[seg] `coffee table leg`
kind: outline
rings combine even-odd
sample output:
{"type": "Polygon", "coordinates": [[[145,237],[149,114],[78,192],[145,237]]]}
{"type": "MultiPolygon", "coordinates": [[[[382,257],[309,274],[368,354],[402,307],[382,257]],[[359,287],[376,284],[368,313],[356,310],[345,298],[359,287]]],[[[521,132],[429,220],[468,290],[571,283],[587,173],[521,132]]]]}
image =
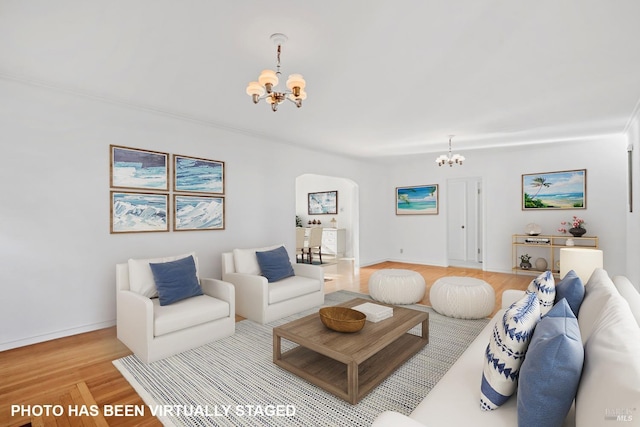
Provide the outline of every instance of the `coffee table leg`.
{"type": "Polygon", "coordinates": [[[347,392],[350,404],[356,404],[358,400],[358,366],[355,361],[351,361],[351,362],[347,364],[347,392]]]}
{"type": "Polygon", "coordinates": [[[274,332],[273,337],[273,361],[276,362],[276,361],[281,359],[282,355],[281,350],[281,337],[274,332]]]}
{"type": "Polygon", "coordinates": [[[425,339],[428,344],[429,340],[429,327],[428,318],[422,322],[421,330],[422,334],[422,338],[424,341],[425,339]]]}

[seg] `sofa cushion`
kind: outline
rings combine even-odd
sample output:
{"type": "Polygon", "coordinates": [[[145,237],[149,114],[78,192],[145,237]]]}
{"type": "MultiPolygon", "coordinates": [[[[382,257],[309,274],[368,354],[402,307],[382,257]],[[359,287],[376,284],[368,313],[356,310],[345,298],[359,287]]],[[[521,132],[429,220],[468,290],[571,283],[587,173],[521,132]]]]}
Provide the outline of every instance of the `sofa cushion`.
{"type": "Polygon", "coordinates": [[[149,265],[152,271],[158,293],[160,305],[168,305],[181,300],[203,294],[196,273],[195,262],[192,256],[174,261],[162,263],[150,263],[149,265]]]}
{"type": "Polygon", "coordinates": [[[485,352],[485,358],[481,386],[480,404],[482,410],[492,410],[497,408],[508,400],[511,395],[515,392],[520,368],[523,361],[534,330],[540,319],[540,303],[536,293],[527,291],[523,297],[511,305],[505,312],[501,322],[497,322],[494,327],[485,352]]]}
{"type": "Polygon", "coordinates": [[[563,298],[540,321],[536,326],[524,361],[521,366],[517,392],[518,427],[561,426],[566,417],[574,400],[580,379],[584,358],[584,352],[577,320],[567,300],[563,298]]]}
{"type": "Polygon", "coordinates": [[[158,296],[154,278],[149,263],[160,263],[172,261],[185,258],[191,255],[194,258],[196,266],[196,273],[198,269],[198,264],[196,254],[193,252],[174,256],[146,259],[128,259],[129,287],[130,290],[146,297],[153,298],[158,296]]]}
{"type": "Polygon", "coordinates": [[[262,252],[272,250],[284,245],[274,245],[276,246],[271,246],[259,248],[241,249],[234,249],[233,252],[235,272],[238,273],[254,275],[260,275],[261,273],[260,267],[257,260],[256,253],[258,251],[262,252]]]}
{"type": "Polygon", "coordinates": [[[578,316],[578,321],[581,333],[583,344],[588,340],[594,328],[596,321],[599,317],[608,300],[616,295],[620,296],[612,281],[605,270],[601,268],[596,268],[585,285],[585,296],[581,305],[578,316]]]}
{"type": "Polygon", "coordinates": [[[531,292],[536,292],[540,303],[540,310],[541,316],[546,315],[548,311],[552,308],[555,302],[555,280],[551,271],[545,271],[533,280],[530,283],[527,290],[531,292]]]}
{"type": "Polygon", "coordinates": [[[301,276],[293,276],[281,280],[277,282],[270,284],[268,288],[268,304],[273,304],[284,301],[321,290],[323,285],[322,281],[301,276]]]}
{"type": "Polygon", "coordinates": [[[594,322],[591,333],[585,344],[585,360],[581,379],[576,398],[576,425],[582,427],[609,425],[640,426],[640,331],[627,303],[619,294],[612,294],[605,302],[594,322]]]}
{"type": "Polygon", "coordinates": [[[289,259],[289,255],[284,247],[281,246],[277,248],[269,251],[256,251],[257,260],[261,270],[262,275],[267,278],[268,282],[275,282],[288,277],[295,275],[293,268],[289,259]]]}
{"type": "Polygon", "coordinates": [[[640,294],[629,280],[624,276],[614,276],[612,280],[616,288],[622,297],[626,300],[630,307],[633,315],[638,325],[640,326],[640,294]]]}
{"type": "Polygon", "coordinates": [[[570,270],[556,285],[556,294],[555,298],[556,304],[564,298],[570,306],[573,313],[577,317],[581,305],[585,294],[585,289],[581,279],[575,272],[574,270],[570,270]]]}
{"type": "Polygon", "coordinates": [[[230,310],[229,303],[207,295],[202,295],[185,299],[170,305],[161,306],[158,299],[152,300],[154,305],[154,336],[160,336],[179,331],[229,316],[230,310]]]}

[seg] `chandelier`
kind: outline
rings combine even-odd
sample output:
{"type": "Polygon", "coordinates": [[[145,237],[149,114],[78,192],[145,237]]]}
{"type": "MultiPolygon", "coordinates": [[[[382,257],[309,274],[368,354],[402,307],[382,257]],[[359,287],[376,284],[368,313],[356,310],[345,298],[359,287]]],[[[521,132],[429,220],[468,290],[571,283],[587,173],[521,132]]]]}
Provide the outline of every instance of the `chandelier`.
{"type": "Polygon", "coordinates": [[[257,81],[250,82],[246,89],[246,93],[251,96],[255,105],[262,99],[266,99],[267,103],[271,104],[272,111],[277,111],[279,105],[286,99],[296,104],[299,109],[302,105],[302,102],[307,96],[304,90],[306,83],[301,74],[290,74],[286,84],[288,90],[282,91],[274,90],[279,81],[280,71],[280,61],[281,47],[288,39],[286,35],[279,33],[275,33],[269,37],[277,47],[277,64],[276,71],[266,69],[262,71],[257,81]]]}
{"type": "Polygon", "coordinates": [[[441,155],[436,159],[436,163],[440,166],[447,164],[452,167],[454,163],[462,165],[462,162],[465,160],[464,156],[458,154],[452,155],[451,144],[451,140],[454,135],[449,135],[449,147],[447,155],[441,155]]]}

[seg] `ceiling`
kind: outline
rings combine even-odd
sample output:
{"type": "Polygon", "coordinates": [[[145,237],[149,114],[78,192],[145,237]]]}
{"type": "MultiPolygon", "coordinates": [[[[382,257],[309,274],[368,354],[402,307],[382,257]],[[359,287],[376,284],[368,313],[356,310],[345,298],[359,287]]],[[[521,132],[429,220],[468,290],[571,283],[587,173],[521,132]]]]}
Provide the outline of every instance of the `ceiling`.
{"type": "Polygon", "coordinates": [[[623,133],[640,100],[640,0],[544,0],[532,2],[505,0],[327,0],[321,1],[265,0],[0,0],[0,77],[43,85],[161,112],[264,138],[359,157],[376,157],[445,151],[448,135],[454,134],[454,151],[479,148],[574,140],[592,136],[623,133]],[[275,32],[285,33],[290,39],[282,48],[282,74],[300,73],[306,78],[308,98],[300,110],[288,101],[274,114],[263,100],[256,106],[244,92],[248,82],[256,79],[262,69],[275,67],[276,49],[268,37],[275,32]]]}

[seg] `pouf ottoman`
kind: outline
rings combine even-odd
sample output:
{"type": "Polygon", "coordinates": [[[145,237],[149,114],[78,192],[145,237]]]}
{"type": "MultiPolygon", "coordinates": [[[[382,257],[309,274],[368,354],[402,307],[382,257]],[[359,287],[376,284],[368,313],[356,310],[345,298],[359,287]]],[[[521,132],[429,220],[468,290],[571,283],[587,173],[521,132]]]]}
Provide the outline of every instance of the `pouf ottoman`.
{"type": "Polygon", "coordinates": [[[441,278],[435,281],[430,290],[429,296],[432,307],[439,313],[449,317],[464,319],[478,319],[488,317],[493,311],[495,304],[495,292],[491,285],[484,281],[476,278],[451,276],[441,278]]]}
{"type": "Polygon", "coordinates": [[[412,304],[420,301],[424,297],[426,290],[426,285],[423,277],[418,273],[414,271],[401,269],[384,269],[374,272],[370,277],[368,286],[370,295],[373,299],[384,303],[393,304],[412,304]]]}

